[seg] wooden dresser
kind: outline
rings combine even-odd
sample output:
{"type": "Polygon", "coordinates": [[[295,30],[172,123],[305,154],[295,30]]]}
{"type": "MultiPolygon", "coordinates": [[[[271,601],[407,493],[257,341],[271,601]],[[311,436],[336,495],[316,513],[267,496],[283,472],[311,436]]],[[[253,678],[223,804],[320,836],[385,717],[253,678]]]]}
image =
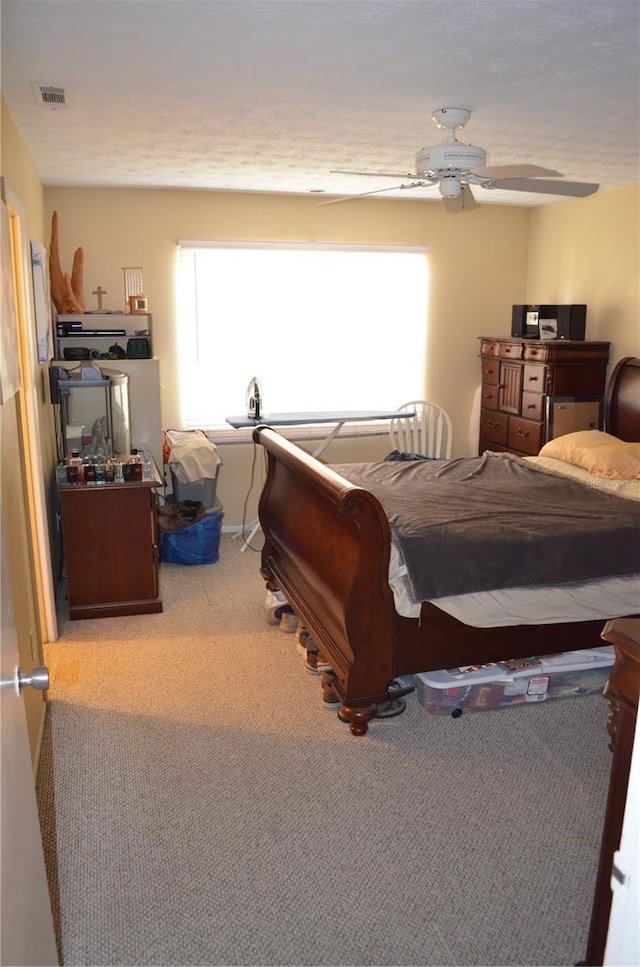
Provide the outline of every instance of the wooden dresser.
{"type": "MultiPolygon", "coordinates": [[[[610,343],[567,340],[551,340],[547,341],[497,337],[480,337],[482,377],[479,453],[489,450],[509,451],[524,455],[536,455],[549,437],[547,406],[548,396],[593,401],[596,413],[604,398],[610,343]]],[[[575,425],[571,429],[588,428],[594,424],[590,421],[575,425]]]]}

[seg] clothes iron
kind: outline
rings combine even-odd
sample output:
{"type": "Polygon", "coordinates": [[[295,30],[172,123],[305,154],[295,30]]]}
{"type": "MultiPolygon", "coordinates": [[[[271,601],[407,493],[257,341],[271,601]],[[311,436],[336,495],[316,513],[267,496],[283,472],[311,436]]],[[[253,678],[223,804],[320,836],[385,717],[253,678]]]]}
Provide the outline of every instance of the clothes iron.
{"type": "Polygon", "coordinates": [[[257,421],[262,418],[262,394],[260,384],[255,376],[248,385],[247,393],[248,418],[257,421]]]}

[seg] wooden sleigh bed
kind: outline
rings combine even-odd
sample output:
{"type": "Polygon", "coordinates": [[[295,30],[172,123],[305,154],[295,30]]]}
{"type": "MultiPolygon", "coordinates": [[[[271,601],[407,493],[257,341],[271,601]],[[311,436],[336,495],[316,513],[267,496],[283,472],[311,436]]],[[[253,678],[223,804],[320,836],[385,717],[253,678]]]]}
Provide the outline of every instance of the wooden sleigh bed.
{"type": "MultiPolygon", "coordinates": [[[[343,702],[342,712],[354,735],[364,735],[379,706],[387,701],[389,682],[398,677],[425,671],[602,646],[601,635],[606,618],[479,628],[462,622],[430,602],[422,603],[419,618],[401,616],[397,611],[389,581],[391,538],[390,524],[379,500],[363,486],[356,486],[265,425],[255,429],[253,439],[267,451],[267,474],[259,505],[259,515],[264,537],[261,570],[269,588],[281,590],[333,670],[332,688],[343,702]]],[[[640,442],[640,359],[629,357],[617,364],[610,378],[606,401],[606,431],[622,440],[640,442]]]]}

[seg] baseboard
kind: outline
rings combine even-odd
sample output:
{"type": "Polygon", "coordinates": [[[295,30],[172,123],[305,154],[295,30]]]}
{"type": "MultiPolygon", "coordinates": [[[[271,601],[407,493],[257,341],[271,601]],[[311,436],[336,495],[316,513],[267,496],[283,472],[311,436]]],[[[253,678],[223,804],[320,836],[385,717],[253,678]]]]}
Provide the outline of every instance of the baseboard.
{"type": "Polygon", "coordinates": [[[230,533],[236,535],[240,535],[243,529],[242,525],[223,525],[221,529],[222,533],[230,533]]]}
{"type": "Polygon", "coordinates": [[[48,698],[45,697],[41,704],[41,711],[35,748],[34,751],[33,768],[34,776],[37,778],[40,761],[40,755],[47,711],[48,707],[48,698]]]}

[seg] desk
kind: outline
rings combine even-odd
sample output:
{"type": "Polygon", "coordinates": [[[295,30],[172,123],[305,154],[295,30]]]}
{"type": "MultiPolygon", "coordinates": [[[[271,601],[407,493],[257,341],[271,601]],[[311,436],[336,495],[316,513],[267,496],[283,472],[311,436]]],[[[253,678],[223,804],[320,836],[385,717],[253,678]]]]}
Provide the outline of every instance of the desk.
{"type": "MultiPolygon", "coordinates": [[[[330,428],[311,455],[318,458],[335,438],[346,423],[389,421],[395,418],[410,418],[416,415],[414,411],[394,411],[380,410],[362,411],[358,410],[348,411],[328,411],[266,414],[259,419],[254,419],[244,415],[226,417],[226,421],[235,428],[251,428],[262,425],[273,427],[323,425],[329,425],[330,428]]],[[[242,550],[246,548],[260,526],[258,519],[252,523],[248,538],[244,539],[242,550]]]]}

